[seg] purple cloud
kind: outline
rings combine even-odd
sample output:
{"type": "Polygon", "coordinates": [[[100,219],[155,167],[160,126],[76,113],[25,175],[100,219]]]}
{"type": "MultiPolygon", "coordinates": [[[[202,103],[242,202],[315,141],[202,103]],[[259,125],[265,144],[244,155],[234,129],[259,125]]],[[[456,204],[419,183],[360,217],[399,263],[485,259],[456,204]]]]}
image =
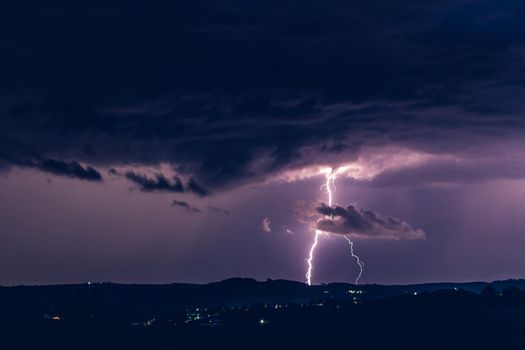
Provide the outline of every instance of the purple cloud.
{"type": "Polygon", "coordinates": [[[261,223],[261,227],[264,232],[271,232],[271,220],[268,218],[264,218],[261,223]]]}
{"type": "Polygon", "coordinates": [[[408,223],[400,219],[387,216],[381,214],[370,210],[356,209],[351,205],[346,208],[339,206],[329,207],[324,204],[317,208],[318,213],[324,215],[324,218],[318,220],[316,224],[317,229],[327,232],[339,234],[350,234],[361,237],[366,238],[407,239],[411,240],[427,238],[425,232],[420,229],[412,229],[408,223]]]}

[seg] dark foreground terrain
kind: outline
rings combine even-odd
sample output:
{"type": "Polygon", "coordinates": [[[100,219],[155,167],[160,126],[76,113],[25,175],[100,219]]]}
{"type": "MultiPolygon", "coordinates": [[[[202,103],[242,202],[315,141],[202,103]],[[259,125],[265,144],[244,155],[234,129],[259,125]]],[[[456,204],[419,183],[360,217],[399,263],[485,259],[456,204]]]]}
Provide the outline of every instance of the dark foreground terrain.
{"type": "Polygon", "coordinates": [[[309,287],[301,283],[281,280],[261,282],[249,279],[231,279],[222,282],[203,285],[181,284],[159,285],[123,285],[107,283],[96,283],[77,285],[23,287],[0,287],[0,348],[11,349],[27,348],[36,349],[106,349],[155,348],[170,349],[287,348],[291,349],[341,347],[352,349],[525,349],[525,281],[513,280],[490,283],[438,284],[395,286],[332,284],[309,287]]]}

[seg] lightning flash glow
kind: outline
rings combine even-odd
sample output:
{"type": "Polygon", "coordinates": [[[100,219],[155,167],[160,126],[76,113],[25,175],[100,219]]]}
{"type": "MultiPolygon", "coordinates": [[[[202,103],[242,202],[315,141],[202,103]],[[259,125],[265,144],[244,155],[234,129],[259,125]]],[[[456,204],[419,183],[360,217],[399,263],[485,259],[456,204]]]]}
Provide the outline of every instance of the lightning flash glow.
{"type": "MultiPolygon", "coordinates": [[[[328,196],[328,206],[331,207],[333,199],[333,193],[336,189],[335,185],[335,181],[338,175],[342,173],[348,169],[348,167],[340,167],[336,169],[328,168],[323,170],[326,179],[325,183],[321,186],[321,190],[325,190],[328,196]]],[[[313,262],[315,250],[318,244],[319,238],[322,235],[328,235],[328,233],[322,230],[316,229],[315,232],[314,241],[310,249],[309,253],[309,257],[307,260],[308,267],[306,275],[306,283],[311,286],[311,281],[313,266],[313,262]]],[[[349,242],[350,246],[351,252],[352,257],[355,258],[359,267],[359,273],[355,280],[355,284],[358,284],[363,272],[364,264],[360,259],[354,252],[353,243],[348,235],[344,235],[345,239],[349,242]]]]}

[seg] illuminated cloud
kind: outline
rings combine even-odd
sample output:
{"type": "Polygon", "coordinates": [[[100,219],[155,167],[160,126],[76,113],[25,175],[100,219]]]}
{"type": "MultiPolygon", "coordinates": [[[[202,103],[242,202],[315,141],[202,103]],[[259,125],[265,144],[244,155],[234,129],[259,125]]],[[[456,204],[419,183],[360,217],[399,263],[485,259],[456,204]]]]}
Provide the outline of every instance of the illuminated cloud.
{"type": "Polygon", "coordinates": [[[271,232],[271,228],[270,226],[271,224],[271,220],[268,218],[264,218],[261,223],[261,227],[264,232],[271,232]]]}
{"type": "Polygon", "coordinates": [[[283,227],[282,225],[282,231],[283,229],[284,233],[290,234],[294,234],[296,233],[295,230],[288,226],[284,225],[283,227]]]}
{"type": "Polygon", "coordinates": [[[456,159],[453,156],[445,154],[437,155],[414,150],[397,146],[384,146],[380,147],[365,147],[359,150],[359,154],[345,153],[329,157],[330,163],[323,159],[324,165],[307,166],[290,170],[286,170],[271,177],[267,182],[292,182],[299,181],[318,176],[325,175],[330,172],[332,168],[340,169],[338,176],[340,178],[348,178],[360,181],[369,181],[373,180],[380,175],[386,172],[393,172],[406,169],[410,170],[422,167],[428,164],[446,161],[452,162],[456,159]]]}
{"type": "Polygon", "coordinates": [[[317,212],[325,217],[318,220],[316,224],[316,228],[325,232],[340,234],[349,234],[360,237],[365,238],[406,239],[413,240],[426,238],[425,231],[418,229],[412,229],[409,224],[400,219],[387,216],[381,214],[370,210],[356,209],[351,205],[346,208],[339,206],[328,207],[324,204],[317,208],[317,212]]]}

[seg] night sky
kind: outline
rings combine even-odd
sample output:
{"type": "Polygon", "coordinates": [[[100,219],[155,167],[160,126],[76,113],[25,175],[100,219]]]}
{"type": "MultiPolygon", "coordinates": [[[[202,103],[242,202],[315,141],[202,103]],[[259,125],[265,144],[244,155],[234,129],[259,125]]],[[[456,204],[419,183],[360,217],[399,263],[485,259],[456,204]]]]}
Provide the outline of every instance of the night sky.
{"type": "Polygon", "coordinates": [[[348,234],[366,267],[360,283],[404,283],[503,279],[525,277],[525,3],[521,0],[338,1],[260,0],[114,1],[41,1],[5,0],[0,6],[0,285],[66,283],[101,281],[145,283],[208,282],[232,277],[281,278],[305,281],[308,254],[316,228],[328,233],[320,237],[314,261],[313,282],[354,281],[358,269],[343,235],[348,234]],[[338,170],[333,206],[329,206],[324,184],[327,169],[338,170]]]}

